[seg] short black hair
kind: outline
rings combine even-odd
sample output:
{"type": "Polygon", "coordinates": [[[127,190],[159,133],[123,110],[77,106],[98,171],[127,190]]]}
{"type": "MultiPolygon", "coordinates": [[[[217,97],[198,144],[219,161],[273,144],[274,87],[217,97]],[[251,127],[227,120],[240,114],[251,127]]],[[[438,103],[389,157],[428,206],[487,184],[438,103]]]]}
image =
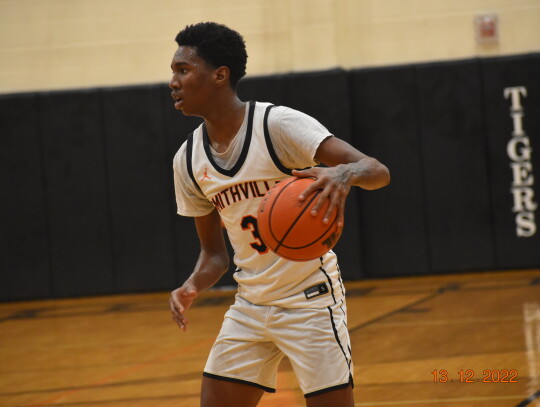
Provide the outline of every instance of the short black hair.
{"type": "Polygon", "coordinates": [[[224,25],[212,22],[203,22],[187,26],[178,33],[175,40],[179,46],[189,46],[195,48],[198,56],[202,58],[207,64],[215,68],[222,66],[227,66],[230,71],[230,84],[234,90],[238,82],[246,74],[247,54],[245,44],[243,37],[237,32],[224,25]]]}

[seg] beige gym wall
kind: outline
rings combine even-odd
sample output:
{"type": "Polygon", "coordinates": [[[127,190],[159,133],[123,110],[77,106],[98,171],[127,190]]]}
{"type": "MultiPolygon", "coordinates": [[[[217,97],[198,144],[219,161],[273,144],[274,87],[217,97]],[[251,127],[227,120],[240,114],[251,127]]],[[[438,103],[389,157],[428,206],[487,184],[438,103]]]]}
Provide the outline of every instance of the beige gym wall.
{"type": "Polygon", "coordinates": [[[506,55],[540,50],[540,0],[200,0],[196,1],[176,0],[0,0],[0,93],[131,84],[158,83],[168,82],[170,71],[168,67],[175,48],[174,38],[179,29],[190,23],[202,21],[216,21],[229,25],[243,34],[249,49],[248,76],[282,72],[316,70],[334,67],[347,68],[401,64],[422,61],[446,60],[480,56],[506,55]],[[498,45],[480,46],[475,43],[473,20],[475,15],[484,12],[497,12],[500,25],[500,36],[498,45]]]}

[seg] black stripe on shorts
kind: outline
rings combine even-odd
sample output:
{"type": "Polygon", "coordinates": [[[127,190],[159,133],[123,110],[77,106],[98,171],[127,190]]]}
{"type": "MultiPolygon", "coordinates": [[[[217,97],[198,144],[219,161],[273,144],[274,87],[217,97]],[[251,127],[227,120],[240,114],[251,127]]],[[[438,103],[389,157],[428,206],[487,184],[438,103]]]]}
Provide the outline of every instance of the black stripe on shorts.
{"type": "Polygon", "coordinates": [[[339,338],[338,333],[333,317],[333,313],[331,307],[328,307],[329,312],[330,314],[330,318],[335,338],[345,358],[345,359],[350,371],[350,368],[351,362],[347,356],[345,351],[341,343],[339,338]]]}
{"type": "Polygon", "coordinates": [[[204,372],[203,371],[203,376],[214,379],[219,380],[237,383],[244,384],[256,387],[270,393],[274,393],[277,391],[273,388],[267,387],[256,383],[240,379],[216,375],[210,373],[204,372]]]}
{"type": "Polygon", "coordinates": [[[305,394],[304,397],[307,398],[325,393],[331,391],[340,389],[345,388],[351,385],[352,388],[354,388],[354,384],[353,379],[351,374],[349,377],[349,381],[346,383],[330,387],[312,392],[305,394]]]}

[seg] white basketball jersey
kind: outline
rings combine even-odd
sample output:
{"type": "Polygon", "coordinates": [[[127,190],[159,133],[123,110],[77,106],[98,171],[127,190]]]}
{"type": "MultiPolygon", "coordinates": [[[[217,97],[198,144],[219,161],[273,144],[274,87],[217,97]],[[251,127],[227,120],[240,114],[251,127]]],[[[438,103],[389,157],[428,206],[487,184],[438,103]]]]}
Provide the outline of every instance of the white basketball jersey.
{"type": "Polygon", "coordinates": [[[234,277],[239,285],[238,294],[251,303],[263,305],[276,305],[286,307],[307,307],[314,308],[325,307],[340,301],[344,295],[344,291],[335,254],[331,251],[320,258],[305,262],[293,262],[281,258],[268,249],[260,239],[257,228],[257,213],[258,207],[265,193],[278,182],[290,175],[290,171],[281,164],[274,151],[268,131],[267,116],[272,104],[249,102],[248,122],[245,139],[239,159],[233,167],[227,170],[220,167],[212,157],[209,139],[204,124],[198,127],[188,139],[185,159],[191,179],[184,182],[193,182],[213,205],[219,213],[226,229],[235,254],[234,261],[237,267],[234,277]]]}

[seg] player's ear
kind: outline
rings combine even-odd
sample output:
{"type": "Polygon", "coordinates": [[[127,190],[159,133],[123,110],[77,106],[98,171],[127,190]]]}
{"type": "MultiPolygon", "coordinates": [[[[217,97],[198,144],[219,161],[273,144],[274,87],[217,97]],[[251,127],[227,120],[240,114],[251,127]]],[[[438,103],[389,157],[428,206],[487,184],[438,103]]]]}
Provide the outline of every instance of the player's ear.
{"type": "Polygon", "coordinates": [[[230,69],[226,66],[222,66],[218,68],[217,68],[215,72],[215,84],[219,86],[228,85],[230,78],[230,69]]]}

